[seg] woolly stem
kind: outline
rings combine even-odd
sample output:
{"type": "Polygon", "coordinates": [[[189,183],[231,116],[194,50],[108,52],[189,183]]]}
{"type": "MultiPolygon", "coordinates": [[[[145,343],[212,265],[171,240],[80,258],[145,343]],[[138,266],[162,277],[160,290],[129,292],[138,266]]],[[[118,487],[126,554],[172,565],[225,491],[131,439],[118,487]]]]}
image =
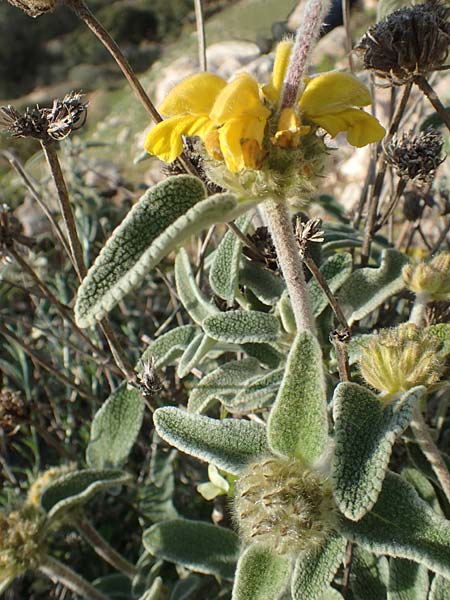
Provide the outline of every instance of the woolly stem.
{"type": "Polygon", "coordinates": [[[422,327],[424,323],[425,313],[427,304],[430,298],[428,292],[423,292],[417,294],[410,316],[409,321],[413,323],[418,327],[422,327]]]}
{"type": "Polygon", "coordinates": [[[102,558],[117,570],[123,573],[131,579],[136,575],[138,571],[136,567],[122,556],[113,548],[110,545],[93,526],[88,520],[77,521],[76,526],[78,530],[92,547],[98,555],[102,558]]]}
{"type": "Polygon", "coordinates": [[[297,32],[289,64],[286,75],[281,101],[280,108],[293,107],[296,103],[298,97],[302,90],[303,82],[311,53],[318,39],[324,15],[327,13],[330,5],[330,0],[309,0],[304,9],[302,22],[297,32]]]}
{"type": "Polygon", "coordinates": [[[303,262],[300,256],[297,242],[295,237],[289,212],[285,203],[268,200],[264,205],[268,223],[280,266],[285,279],[295,318],[297,331],[308,330],[314,333],[315,326],[311,309],[309,295],[303,269],[303,262]]]}
{"type": "Polygon", "coordinates": [[[442,457],[430,433],[427,425],[424,419],[419,406],[415,406],[413,417],[411,421],[410,426],[423,453],[425,455],[434,471],[445,494],[450,503],[450,474],[442,457]]]}
{"type": "Polygon", "coordinates": [[[62,584],[82,598],[88,600],[108,600],[107,596],[96,589],[87,581],[76,572],[53,557],[47,556],[40,565],[39,570],[53,581],[62,584]]]}

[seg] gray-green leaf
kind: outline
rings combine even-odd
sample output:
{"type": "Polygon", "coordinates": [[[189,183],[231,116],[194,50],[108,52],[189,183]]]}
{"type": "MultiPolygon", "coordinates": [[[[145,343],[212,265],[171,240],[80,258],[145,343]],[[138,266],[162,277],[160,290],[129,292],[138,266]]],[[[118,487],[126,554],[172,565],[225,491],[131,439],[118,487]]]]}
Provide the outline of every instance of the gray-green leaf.
{"type": "Polygon", "coordinates": [[[156,410],[154,416],[154,421],[157,432],[164,440],[178,449],[195,457],[213,464],[226,471],[237,474],[250,460],[267,451],[266,431],[264,426],[251,421],[232,419],[217,420],[204,416],[189,413],[183,410],[173,407],[166,407],[156,410]]]}
{"type": "Polygon", "coordinates": [[[386,554],[390,556],[409,559],[423,564],[433,571],[450,579],[450,522],[437,515],[419,496],[413,487],[399,476],[393,473],[388,473],[377,501],[372,510],[356,523],[344,518],[339,525],[343,535],[356,542],[366,549],[377,554],[386,554]]]}
{"type": "Polygon", "coordinates": [[[450,597],[450,581],[442,576],[437,575],[433,580],[430,591],[429,600],[448,600],[450,597]]]}
{"type": "Polygon", "coordinates": [[[240,344],[250,342],[263,343],[277,340],[280,333],[279,321],[276,317],[270,314],[257,311],[252,311],[234,310],[206,317],[203,323],[204,331],[213,338],[224,342],[228,342],[240,344]]]}
{"type": "MultiPolygon", "coordinates": [[[[124,296],[141,282],[146,273],[160,261],[176,244],[180,243],[185,229],[190,232],[193,220],[185,216],[194,206],[206,197],[206,189],[199,179],[188,175],[181,175],[169,178],[148,190],[133,207],[124,220],[115,230],[105,245],[79,288],[75,309],[76,321],[80,327],[86,327],[103,318],[124,296]],[[170,228],[171,235],[166,234],[170,228]]],[[[201,221],[202,210],[195,211],[198,221],[201,221]]],[[[230,196],[227,204],[234,204],[230,196]]]]}
{"type": "Polygon", "coordinates": [[[338,301],[344,311],[350,326],[355,322],[362,319],[373,311],[390,297],[399,292],[404,288],[402,273],[403,266],[408,263],[408,257],[394,249],[383,250],[381,264],[379,268],[370,267],[359,269],[351,274],[342,286],[338,297],[338,301]]]}
{"type": "Polygon", "coordinates": [[[354,546],[353,550],[350,574],[350,584],[353,600],[385,600],[387,596],[387,586],[389,574],[389,567],[387,558],[383,556],[378,557],[358,546],[354,546]]]}
{"type": "Polygon", "coordinates": [[[124,383],[109,397],[97,412],[91,424],[90,440],[86,453],[86,460],[89,467],[98,469],[121,468],[126,461],[141,428],[144,411],[144,404],[138,390],[124,383]]]}
{"type": "Polygon", "coordinates": [[[271,411],[268,423],[268,438],[270,446],[274,452],[289,456],[296,456],[310,464],[318,460],[325,450],[328,438],[328,427],[325,384],[324,380],[321,349],[315,337],[309,331],[303,331],[297,335],[290,351],[283,380],[274,405],[271,411]]]}
{"type": "Polygon", "coordinates": [[[429,586],[428,572],[425,566],[403,559],[395,558],[390,560],[388,591],[388,600],[420,600],[427,598],[429,586]]]}
{"type": "Polygon", "coordinates": [[[177,373],[180,378],[186,377],[191,371],[194,368],[203,360],[210,350],[212,350],[217,343],[218,342],[200,332],[192,341],[186,349],[180,359],[177,370],[177,373]]]}
{"type": "Polygon", "coordinates": [[[338,534],[333,534],[319,547],[302,553],[297,559],[292,579],[292,596],[293,600],[317,600],[326,589],[345,557],[346,545],[346,540],[338,534]]]}
{"type": "Polygon", "coordinates": [[[273,554],[270,549],[257,543],[248,547],[241,556],[238,563],[235,581],[233,589],[232,600],[277,600],[285,589],[290,571],[290,561],[288,557],[273,554]]]}
{"type": "Polygon", "coordinates": [[[142,355],[140,363],[136,366],[138,371],[142,371],[142,365],[152,356],[155,360],[155,368],[162,368],[174,362],[177,357],[179,357],[191,342],[199,331],[197,327],[193,325],[186,325],[175,328],[160,336],[149,345],[142,355]]]}
{"type": "Polygon", "coordinates": [[[285,283],[283,278],[275,275],[274,273],[252,261],[246,260],[243,267],[240,272],[239,276],[239,280],[242,285],[247,286],[260,301],[268,305],[273,305],[277,303],[286,288],[285,283]]]}
{"type": "Polygon", "coordinates": [[[381,399],[365,387],[352,383],[342,383],[335,389],[333,411],[335,423],[335,445],[334,464],[335,498],[339,508],[346,517],[356,521],[363,517],[374,505],[380,492],[394,443],[397,437],[408,425],[415,405],[426,389],[420,386],[407,392],[398,400],[384,406],[381,399]]]}
{"type": "Polygon", "coordinates": [[[239,556],[239,538],[235,533],[227,529],[204,522],[181,519],[174,519],[155,524],[144,532],[143,543],[146,550],[154,556],[186,567],[194,571],[207,574],[211,574],[228,579],[232,579],[235,571],[235,566],[239,556]]]}

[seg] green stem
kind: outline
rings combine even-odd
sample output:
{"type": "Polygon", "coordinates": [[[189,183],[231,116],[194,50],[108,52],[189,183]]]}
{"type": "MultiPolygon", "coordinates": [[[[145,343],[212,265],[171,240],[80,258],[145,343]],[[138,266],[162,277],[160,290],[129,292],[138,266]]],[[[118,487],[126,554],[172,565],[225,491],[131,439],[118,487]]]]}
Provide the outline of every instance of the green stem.
{"type": "Polygon", "coordinates": [[[39,569],[42,573],[49,577],[52,581],[60,583],[84,599],[89,600],[108,600],[107,596],[96,589],[87,581],[76,572],[53,557],[47,556],[42,562],[39,569]]]}
{"type": "Polygon", "coordinates": [[[136,567],[122,556],[115,550],[109,544],[92,525],[88,520],[80,520],[75,524],[78,530],[92,547],[98,555],[102,558],[117,570],[123,573],[131,579],[134,578],[138,571],[136,567]]]}
{"type": "Polygon", "coordinates": [[[286,282],[298,332],[306,329],[314,333],[315,326],[311,309],[308,289],[306,283],[303,268],[303,262],[300,255],[289,212],[285,203],[269,200],[264,203],[268,223],[281,269],[286,282]]]}

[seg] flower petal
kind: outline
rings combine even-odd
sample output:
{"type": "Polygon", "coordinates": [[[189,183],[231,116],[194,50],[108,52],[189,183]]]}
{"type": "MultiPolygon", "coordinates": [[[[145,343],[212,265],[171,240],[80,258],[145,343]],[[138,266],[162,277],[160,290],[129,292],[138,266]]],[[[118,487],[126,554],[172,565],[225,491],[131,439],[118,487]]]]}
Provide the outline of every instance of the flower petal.
{"type": "Polygon", "coordinates": [[[265,119],[242,117],[243,118],[229,119],[219,130],[219,138],[221,150],[227,167],[230,172],[237,172],[245,168],[257,168],[257,155],[255,141],[259,149],[261,149],[266,122],[265,119]]]}
{"type": "Polygon", "coordinates": [[[265,96],[273,103],[277,102],[281,93],[293,44],[291,41],[282,41],[277,45],[273,70],[272,75],[271,82],[262,88],[265,96]]]}
{"type": "Polygon", "coordinates": [[[385,134],[385,130],[373,116],[359,109],[349,109],[335,114],[331,114],[315,117],[310,119],[324,129],[333,137],[342,132],[347,132],[347,136],[348,142],[354,146],[359,147],[381,140],[385,134]]]}
{"type": "Polygon", "coordinates": [[[270,115],[270,111],[264,106],[260,99],[258,84],[250,75],[244,73],[239,75],[219,93],[210,113],[211,119],[220,125],[231,119],[243,117],[256,117],[266,119],[270,115]]]}
{"type": "Polygon", "coordinates": [[[147,136],[144,146],[149,153],[157,156],[165,162],[169,163],[174,161],[183,151],[183,147],[182,136],[198,136],[204,139],[214,126],[207,116],[185,115],[177,115],[161,122],[155,125],[151,130],[147,136]]]}
{"type": "Polygon", "coordinates": [[[199,114],[208,114],[221,90],[227,85],[223,79],[210,73],[198,73],[188,77],[173,87],[159,107],[160,112],[164,115],[173,116],[184,113],[199,114]]]}
{"type": "Polygon", "coordinates": [[[348,108],[365,106],[372,103],[372,98],[369,89],[360,81],[354,76],[348,73],[338,72],[329,72],[310,79],[300,99],[300,104],[301,112],[313,120],[317,116],[339,112],[348,108]]]}

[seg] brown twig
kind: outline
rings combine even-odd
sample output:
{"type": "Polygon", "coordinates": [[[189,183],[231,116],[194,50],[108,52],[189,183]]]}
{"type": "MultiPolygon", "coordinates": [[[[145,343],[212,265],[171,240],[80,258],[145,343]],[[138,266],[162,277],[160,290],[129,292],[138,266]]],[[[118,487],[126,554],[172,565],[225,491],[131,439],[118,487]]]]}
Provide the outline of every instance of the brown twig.
{"type": "Polygon", "coordinates": [[[450,115],[440,100],[435,91],[424,76],[420,75],[415,77],[414,81],[416,84],[426,96],[448,129],[450,130],[450,115]]]}

